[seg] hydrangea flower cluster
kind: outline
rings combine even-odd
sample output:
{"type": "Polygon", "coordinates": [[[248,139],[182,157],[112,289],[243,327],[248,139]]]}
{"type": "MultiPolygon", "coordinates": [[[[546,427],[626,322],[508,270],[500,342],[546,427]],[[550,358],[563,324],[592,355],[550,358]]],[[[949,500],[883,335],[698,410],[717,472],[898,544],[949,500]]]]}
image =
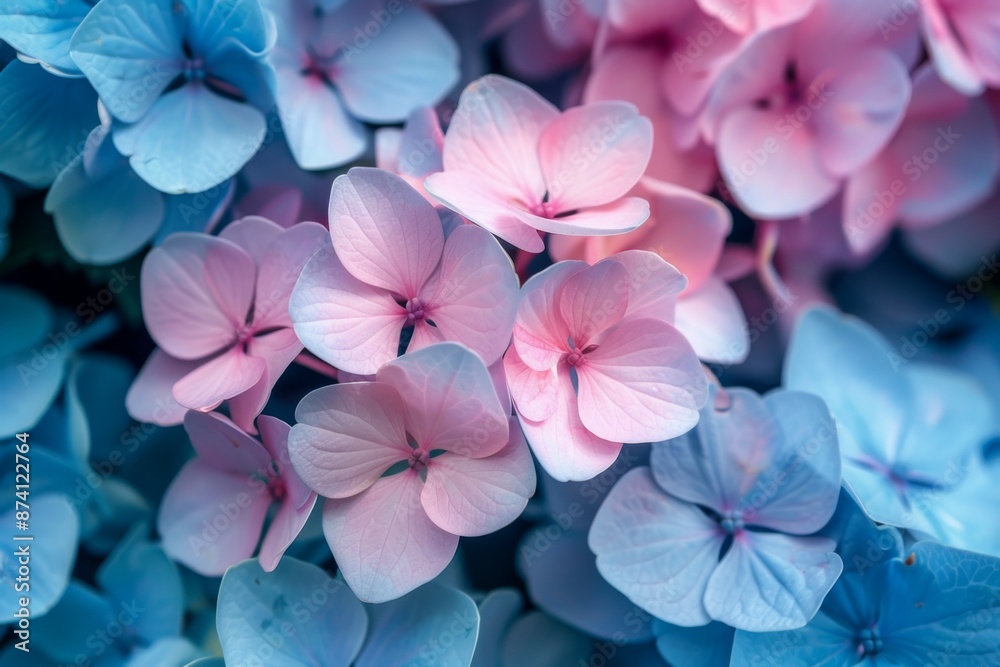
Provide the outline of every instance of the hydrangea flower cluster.
{"type": "Polygon", "coordinates": [[[1,667],[686,667],[944,665],[988,667],[1000,659],[1000,378],[1000,3],[982,0],[13,0],[0,4],[0,445],[0,503],[1,667]]]}

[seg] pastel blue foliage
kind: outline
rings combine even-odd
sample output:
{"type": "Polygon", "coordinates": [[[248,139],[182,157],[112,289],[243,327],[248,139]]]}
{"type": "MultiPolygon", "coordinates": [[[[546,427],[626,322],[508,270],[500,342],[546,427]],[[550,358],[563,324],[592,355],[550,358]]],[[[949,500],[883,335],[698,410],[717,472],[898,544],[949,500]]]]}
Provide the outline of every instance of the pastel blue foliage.
{"type": "Polygon", "coordinates": [[[984,464],[982,447],[994,432],[994,417],[986,394],[970,377],[952,369],[903,360],[884,338],[863,322],[839,316],[827,309],[812,309],[803,315],[791,339],[783,377],[787,388],[815,393],[826,401],[840,428],[844,480],[870,517],[879,522],[914,530],[955,546],[1000,555],[1000,537],[991,518],[980,510],[988,497],[998,497],[1000,471],[984,464]]]}

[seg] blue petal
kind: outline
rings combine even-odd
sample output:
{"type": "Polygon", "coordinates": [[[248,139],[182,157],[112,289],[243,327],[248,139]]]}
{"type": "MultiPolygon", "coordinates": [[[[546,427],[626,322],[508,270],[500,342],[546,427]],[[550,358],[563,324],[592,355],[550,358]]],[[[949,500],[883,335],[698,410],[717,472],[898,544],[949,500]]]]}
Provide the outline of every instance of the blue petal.
{"type": "Polygon", "coordinates": [[[182,50],[183,16],[174,10],[174,0],[149,0],[138,4],[130,0],[101,0],[81,23],[71,40],[71,55],[76,64],[93,86],[110,113],[116,118],[125,122],[133,122],[143,117],[166,88],[182,71],[185,58],[182,50]]]}
{"type": "Polygon", "coordinates": [[[971,378],[963,373],[939,366],[911,363],[903,371],[913,390],[914,402],[910,427],[893,460],[903,466],[908,473],[915,474],[942,486],[953,486],[961,480],[964,460],[977,456],[982,446],[993,434],[993,416],[990,401],[984,390],[971,378]],[[946,448],[939,445],[945,442],[949,443],[946,448]]]}
{"type": "Polygon", "coordinates": [[[231,179],[201,193],[166,196],[166,210],[163,223],[153,239],[153,245],[159,245],[171,234],[184,231],[211,232],[232,201],[235,190],[235,180],[231,179]]]}
{"type": "Polygon", "coordinates": [[[685,628],[657,621],[652,628],[657,636],[656,645],[661,656],[673,667],[716,667],[722,665],[728,665],[731,657],[734,632],[733,628],[717,621],[701,627],[685,628]]]}
{"type": "Polygon", "coordinates": [[[355,34],[343,35],[342,49],[330,77],[340,92],[345,105],[359,119],[377,123],[400,122],[417,107],[435,105],[455,84],[459,79],[458,50],[451,36],[429,15],[415,8],[407,7],[393,15],[383,8],[387,20],[371,40],[363,31],[380,25],[373,20],[376,11],[369,12],[365,3],[353,3],[344,12],[344,17],[334,13],[329,18],[358,29],[355,34]]]}
{"type": "Polygon", "coordinates": [[[131,630],[136,636],[149,642],[178,635],[181,628],[184,601],[180,573],[177,567],[166,555],[163,549],[144,540],[145,526],[140,524],[124,539],[97,571],[96,581],[113,599],[124,605],[132,604],[144,610],[132,621],[131,630]]]}
{"type": "Polygon", "coordinates": [[[36,650],[33,652],[28,652],[18,649],[12,644],[8,644],[8,646],[0,655],[0,667],[59,667],[56,662],[50,660],[36,650]]]}
{"type": "Polygon", "coordinates": [[[183,5],[188,25],[186,36],[195,55],[211,60],[233,49],[241,50],[253,54],[261,54],[267,51],[273,43],[275,37],[273,27],[267,19],[258,0],[229,0],[222,2],[215,0],[182,0],[174,6],[183,5]]]}
{"type": "Polygon", "coordinates": [[[4,326],[0,331],[0,363],[38,343],[53,328],[55,317],[52,309],[44,299],[33,292],[18,286],[5,285],[0,287],[0,311],[8,316],[17,315],[17,326],[4,326]]]}
{"type": "Polygon", "coordinates": [[[56,330],[54,314],[48,304],[31,292],[20,288],[5,286],[0,288],[0,311],[11,315],[18,314],[18,326],[14,326],[14,319],[3,320],[10,323],[0,330],[0,404],[5,407],[0,413],[0,441],[33,427],[50,407],[62,384],[70,339],[67,332],[56,330]]]}
{"type": "Polygon", "coordinates": [[[99,123],[95,92],[85,80],[57,77],[36,66],[16,60],[7,65],[0,74],[0,171],[35,187],[47,187],[73,158],[82,151],[88,134],[99,123]]]}
{"type": "Polygon", "coordinates": [[[382,667],[386,665],[412,665],[416,667],[468,667],[471,663],[478,635],[480,619],[477,607],[469,596],[455,589],[431,582],[396,600],[378,605],[367,605],[371,621],[371,631],[354,667],[382,667]]]}
{"type": "Polygon", "coordinates": [[[219,184],[236,174],[263,143],[266,128],[264,115],[253,107],[222,97],[200,83],[190,83],[164,95],[139,122],[126,126],[116,126],[113,132],[115,144],[122,153],[130,156],[133,169],[148,183],[162,192],[173,194],[202,192],[219,184]]]}
{"type": "Polygon", "coordinates": [[[278,71],[275,95],[285,137],[298,165],[304,169],[324,169],[342,165],[356,159],[363,154],[368,144],[368,132],[363,125],[347,113],[337,92],[314,77],[289,69],[278,71]]]}
{"type": "Polygon", "coordinates": [[[501,667],[500,656],[504,640],[511,626],[523,608],[523,599],[516,589],[503,588],[492,591],[479,603],[480,629],[473,659],[470,667],[501,667]]]}
{"type": "Polygon", "coordinates": [[[77,581],[72,581],[58,603],[48,614],[32,621],[32,645],[61,664],[73,664],[79,655],[92,658],[97,645],[104,652],[114,653],[113,644],[121,645],[120,639],[108,638],[107,630],[115,621],[115,616],[120,610],[99,594],[87,586],[77,581]],[[109,643],[98,643],[97,632],[102,632],[109,643]]]}
{"type": "Polygon", "coordinates": [[[758,633],[754,632],[736,631],[732,647],[731,667],[759,667],[763,665],[780,665],[784,667],[853,667],[860,665],[854,632],[835,623],[821,613],[805,628],[791,631],[758,633]]]}
{"type": "Polygon", "coordinates": [[[886,646],[885,658],[901,664],[939,664],[943,661],[970,667],[984,667],[995,664],[1000,640],[1000,616],[997,612],[997,601],[1000,588],[1000,559],[970,553],[929,542],[922,542],[913,546],[906,561],[895,560],[888,563],[890,583],[882,600],[880,626],[886,646]]]}
{"type": "Polygon", "coordinates": [[[595,642],[583,634],[538,611],[533,611],[526,614],[516,621],[508,634],[504,644],[501,664],[505,666],[530,667],[549,667],[567,665],[589,665],[595,656],[600,656],[595,647],[595,642]]]}
{"type": "Polygon", "coordinates": [[[72,35],[92,7],[84,0],[63,0],[56,2],[49,0],[20,0],[0,7],[0,37],[19,52],[69,74],[78,73],[77,66],[70,57],[69,46],[72,35]]]}
{"type": "Polygon", "coordinates": [[[546,524],[528,533],[522,542],[519,561],[531,599],[542,609],[567,624],[595,637],[632,643],[647,641],[652,638],[651,616],[631,602],[606,581],[597,570],[595,555],[588,549],[586,534],[565,532],[556,524],[546,524]],[[535,549],[533,544],[545,547],[535,549]]]}
{"type": "Polygon", "coordinates": [[[364,608],[342,580],[332,578],[316,566],[285,556],[273,572],[265,573],[256,560],[248,560],[230,568],[223,577],[218,600],[217,623],[219,638],[228,665],[249,665],[258,662],[262,647],[268,646],[268,667],[333,666],[350,665],[363,643],[368,622],[364,608]],[[290,625],[295,633],[283,630],[290,625]],[[302,621],[302,614],[308,614],[307,620],[302,621]]]}
{"type": "Polygon", "coordinates": [[[705,625],[711,620],[703,604],[703,594],[717,563],[724,536],[718,525],[694,505],[675,499],[657,487],[649,468],[638,468],[629,472],[614,486],[599,510],[589,533],[589,546],[597,556],[597,568],[606,580],[641,608],[661,619],[683,626],[705,625]]]}
{"type": "Polygon", "coordinates": [[[859,320],[843,317],[826,308],[813,308],[801,316],[792,336],[785,361],[784,382],[786,388],[814,393],[825,400],[839,427],[841,452],[846,459],[864,455],[884,462],[889,450],[902,440],[909,422],[912,397],[906,378],[894,369],[892,349],[874,329],[859,320]]]}
{"type": "MultiPolygon", "coordinates": [[[[100,555],[110,553],[132,526],[141,521],[149,521],[151,513],[151,509],[143,497],[127,483],[113,477],[106,478],[107,465],[113,465],[110,460],[101,460],[94,466],[105,465],[103,476],[96,477],[97,473],[91,472],[87,473],[88,484],[95,481],[98,485],[93,493],[92,500],[84,505],[85,520],[88,526],[83,541],[89,552],[100,555]]],[[[84,494],[87,488],[77,476],[76,494],[84,494]]]]}
{"type": "Polygon", "coordinates": [[[994,461],[983,463],[978,461],[968,465],[969,471],[958,486],[936,494],[928,505],[928,510],[936,516],[935,524],[940,527],[940,538],[942,542],[959,548],[1000,557],[1000,532],[992,513],[983,509],[1000,507],[1000,462],[994,461]]]}
{"type": "Polygon", "coordinates": [[[0,587],[0,604],[9,611],[0,622],[9,623],[16,621],[11,614],[19,608],[18,599],[26,593],[17,591],[18,559],[11,554],[21,547],[26,547],[31,554],[30,609],[33,618],[41,617],[51,609],[62,596],[68,584],[75,559],[79,534],[79,520],[76,512],[65,496],[32,494],[29,499],[30,511],[29,531],[15,531],[15,511],[7,512],[0,520],[7,531],[8,544],[13,545],[0,559],[0,566],[4,580],[0,587]],[[19,537],[29,536],[35,537],[34,541],[13,541],[19,537]]]}
{"type": "Polygon", "coordinates": [[[727,408],[723,411],[714,409],[714,400],[710,400],[700,412],[699,422],[693,430],[680,437],[652,446],[651,466],[655,479],[664,490],[685,501],[705,506],[721,513],[730,512],[740,506],[744,495],[753,485],[755,475],[770,468],[773,451],[780,438],[779,425],[764,400],[753,391],[741,388],[727,388],[726,395],[727,408]]]}
{"type": "Polygon", "coordinates": [[[192,661],[202,657],[205,652],[199,649],[186,639],[178,637],[161,639],[142,650],[135,652],[127,662],[125,667],[184,667],[192,661]]]}
{"type": "Polygon", "coordinates": [[[821,534],[837,541],[837,552],[841,557],[845,572],[863,572],[869,570],[878,564],[897,557],[902,553],[903,543],[900,533],[894,528],[887,526],[879,526],[868,517],[849,493],[845,490],[841,492],[836,512],[821,534]]]}
{"type": "Polygon", "coordinates": [[[97,178],[90,177],[84,167],[83,156],[78,156],[55,180],[45,200],[45,210],[54,216],[56,229],[65,248],[74,259],[83,263],[101,265],[116,263],[134,254],[152,238],[160,225],[164,215],[163,195],[140,178],[123,158],[117,167],[97,178]]]}
{"type": "Polygon", "coordinates": [[[734,627],[755,632],[768,632],[793,629],[805,626],[813,617],[842,572],[842,561],[832,550],[836,547],[832,540],[820,537],[792,537],[776,533],[745,532],[734,537],[733,543],[709,581],[705,594],[705,607],[711,617],[734,627]]]}
{"type": "Polygon", "coordinates": [[[121,436],[127,431],[130,421],[124,407],[124,399],[135,373],[131,366],[120,358],[104,354],[92,354],[80,358],[71,364],[66,383],[66,409],[69,426],[69,438],[72,450],[76,453],[80,462],[86,464],[91,460],[104,461],[114,447],[120,444],[121,436]]]}
{"type": "MultiPolygon", "coordinates": [[[[226,667],[226,664],[223,658],[211,657],[207,657],[205,658],[201,658],[192,662],[184,667],[226,667]]],[[[4,667],[1,664],[0,667],[4,667]]]]}
{"type": "Polygon", "coordinates": [[[8,230],[13,214],[13,197],[10,190],[4,182],[0,179],[0,261],[6,256],[10,245],[10,235],[8,230]]]}

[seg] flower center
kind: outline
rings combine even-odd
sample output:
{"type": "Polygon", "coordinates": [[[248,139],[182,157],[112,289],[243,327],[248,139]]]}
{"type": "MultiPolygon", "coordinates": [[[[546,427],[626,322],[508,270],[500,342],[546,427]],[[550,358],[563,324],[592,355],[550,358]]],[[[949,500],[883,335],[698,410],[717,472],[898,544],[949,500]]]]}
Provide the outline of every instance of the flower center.
{"type": "Polygon", "coordinates": [[[586,361],[585,353],[575,346],[572,351],[566,354],[565,358],[565,362],[572,367],[577,367],[583,365],[586,361]]]}
{"type": "Polygon", "coordinates": [[[733,534],[740,532],[745,527],[745,523],[742,514],[733,513],[722,517],[719,521],[719,526],[728,533],[733,534]]]}
{"type": "Polygon", "coordinates": [[[867,629],[862,629],[858,634],[857,639],[857,652],[859,657],[871,656],[879,653],[884,649],[884,644],[877,626],[867,629]]]}
{"type": "Polygon", "coordinates": [[[430,458],[430,452],[417,446],[410,455],[408,462],[409,466],[419,473],[426,468],[430,458]]]}
{"type": "Polygon", "coordinates": [[[280,502],[287,496],[287,488],[285,482],[279,478],[271,480],[268,485],[268,490],[273,501],[280,502]]]}
{"type": "Polygon", "coordinates": [[[407,325],[412,325],[416,322],[425,318],[425,306],[419,298],[415,298],[407,301],[405,308],[407,312],[407,325]]]}

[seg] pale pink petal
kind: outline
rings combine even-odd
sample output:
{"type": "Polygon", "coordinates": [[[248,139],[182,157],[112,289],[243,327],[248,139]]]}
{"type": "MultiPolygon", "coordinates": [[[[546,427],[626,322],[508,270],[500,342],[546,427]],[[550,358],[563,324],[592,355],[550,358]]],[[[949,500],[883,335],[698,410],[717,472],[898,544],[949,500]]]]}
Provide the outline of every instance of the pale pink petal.
{"type": "Polygon", "coordinates": [[[305,266],[293,290],[289,305],[289,311],[296,334],[309,351],[336,368],[361,375],[372,375],[384,364],[397,356],[401,331],[406,321],[406,311],[385,291],[363,283],[355,278],[340,265],[333,253],[320,250],[305,266]]]}
{"type": "Polygon", "coordinates": [[[174,384],[183,377],[200,366],[204,360],[182,360],[176,359],[159,349],[155,349],[139,372],[128,391],[125,402],[128,413],[134,420],[165,426],[181,424],[188,409],[177,402],[172,393],[174,384]]]}
{"type": "Polygon", "coordinates": [[[417,473],[411,468],[399,474],[381,479],[363,493],[347,499],[327,500],[323,510],[323,524],[324,532],[340,571],[353,592],[364,602],[379,603],[400,597],[440,574],[452,559],[458,544],[459,537],[441,529],[429,519],[420,502],[421,482],[417,473]]]}
{"type": "Polygon", "coordinates": [[[900,216],[908,226],[936,224],[962,214],[986,200],[994,190],[1000,168],[997,125],[985,98],[969,99],[946,88],[931,69],[919,71],[914,83],[915,90],[924,89],[922,97],[933,96],[943,102],[944,109],[936,113],[926,108],[924,118],[908,118],[893,142],[892,164],[900,169],[908,190],[900,208],[900,216]]]}
{"type": "Polygon", "coordinates": [[[609,19],[615,27],[629,34],[644,34],[673,25],[685,17],[690,11],[691,3],[685,2],[662,3],[649,0],[608,0],[606,11],[609,19]]]}
{"type": "Polygon", "coordinates": [[[421,502],[428,515],[435,524],[450,533],[465,536],[485,535],[503,528],[518,517],[535,491],[536,477],[530,452],[516,420],[512,420],[510,426],[510,441],[498,453],[485,458],[475,459],[449,453],[431,459],[427,468],[427,478],[421,493],[421,502]]]}
{"type": "Polygon", "coordinates": [[[570,332],[560,313],[559,296],[562,287],[572,275],[588,268],[583,262],[567,261],[552,265],[528,280],[523,287],[516,321],[513,332],[513,342],[522,361],[533,369],[543,371],[551,369],[567,350],[567,342],[570,332]]]}
{"type": "Polygon", "coordinates": [[[929,53],[942,78],[957,89],[967,95],[972,96],[980,94],[985,89],[985,82],[964,48],[945,12],[941,0],[925,0],[921,6],[920,19],[929,53]]]}
{"type": "Polygon", "coordinates": [[[587,81],[583,99],[588,101],[607,100],[623,100],[634,104],[642,115],[649,118],[653,127],[653,147],[646,175],[654,178],[703,191],[710,189],[715,175],[714,153],[707,147],[700,144],[690,151],[683,150],[678,141],[681,121],[666,99],[658,83],[662,67],[669,66],[661,49],[653,47],[625,45],[610,49],[598,59],[587,81]]]}
{"type": "Polygon", "coordinates": [[[185,415],[184,428],[199,459],[204,465],[220,471],[238,473],[246,477],[256,474],[267,475],[270,470],[272,457],[262,444],[245,433],[226,417],[218,413],[204,413],[192,410],[185,415]]]}
{"type": "Polygon", "coordinates": [[[690,343],[672,326],[660,320],[641,319],[627,321],[607,335],[597,349],[587,355],[586,362],[577,369],[579,381],[579,412],[582,423],[595,435],[610,440],[636,443],[660,441],[679,436],[692,428],[698,422],[698,411],[708,398],[707,381],[690,343]]]}
{"type": "Polygon", "coordinates": [[[721,125],[716,148],[720,167],[730,191],[741,207],[754,217],[767,218],[788,218],[802,215],[817,208],[835,195],[840,185],[839,179],[827,172],[822,163],[818,146],[807,126],[796,128],[787,123],[779,111],[742,107],[727,114],[721,125]]]}
{"type": "Polygon", "coordinates": [[[402,356],[381,368],[377,375],[377,381],[395,388],[401,398],[407,432],[413,437],[418,446],[428,451],[440,449],[475,458],[488,456],[500,450],[508,441],[507,415],[502,408],[487,369],[479,357],[462,345],[446,342],[402,356]]]}
{"type": "Polygon", "coordinates": [[[688,15],[685,22],[676,28],[678,33],[688,38],[676,39],[671,46],[668,63],[662,68],[661,79],[662,88],[675,109],[686,117],[694,116],[703,108],[721,73],[739,54],[745,37],[727,29],[720,24],[713,25],[710,19],[699,11],[694,11],[688,15]],[[698,50],[694,51],[696,57],[692,57],[691,40],[695,40],[698,50]],[[705,36],[712,38],[706,41],[705,36]],[[707,44],[699,43],[699,39],[707,44]]]}
{"type": "Polygon", "coordinates": [[[674,266],[663,260],[660,255],[643,250],[628,250],[617,254],[605,261],[613,261],[622,265],[627,270],[628,308],[624,317],[628,319],[653,318],[673,323],[678,296],[687,288],[687,279],[674,266]]]}
{"type": "Polygon", "coordinates": [[[293,329],[285,328],[251,338],[247,346],[247,354],[252,357],[263,359],[266,365],[263,373],[258,381],[248,390],[229,400],[229,408],[234,421],[241,428],[250,433],[255,433],[254,420],[264,408],[275,384],[282,374],[302,350],[303,346],[293,329]]]}
{"type": "Polygon", "coordinates": [[[596,335],[616,325],[623,317],[629,305],[630,287],[629,274],[624,265],[610,258],[593,266],[577,271],[565,281],[558,295],[558,309],[572,339],[572,346],[583,349],[591,343],[596,335]]]}
{"type": "Polygon", "coordinates": [[[613,235],[632,231],[644,223],[649,216],[650,208],[646,200],[636,197],[625,197],[613,203],[586,209],[557,218],[544,218],[525,211],[515,211],[517,218],[523,223],[535,229],[553,234],[576,235],[613,235]]]}
{"type": "Polygon", "coordinates": [[[896,55],[885,49],[865,49],[843,56],[825,82],[815,84],[806,101],[809,108],[815,111],[814,118],[817,144],[823,164],[829,173],[844,176],[868,162],[882,150],[892,137],[903,118],[910,96],[910,82],[908,70],[896,55]]]}
{"type": "Polygon", "coordinates": [[[509,257],[494,238],[484,230],[470,225],[465,225],[456,229],[447,239],[441,261],[439,272],[433,277],[420,297],[425,304],[426,318],[432,321],[443,339],[462,343],[478,354],[488,366],[499,359],[509,344],[517,307],[519,292],[517,277],[509,257]]]}
{"type": "Polygon", "coordinates": [[[424,186],[428,193],[438,201],[489,231],[519,248],[531,252],[542,252],[544,245],[537,231],[519,217],[520,211],[511,205],[509,198],[495,192],[489,183],[484,183],[465,173],[442,172],[430,175],[424,182],[424,186]]]}
{"type": "Polygon", "coordinates": [[[261,566],[265,571],[270,572],[274,570],[287,549],[294,541],[306,523],[317,501],[316,493],[311,493],[306,502],[297,507],[291,502],[287,500],[281,504],[264,536],[258,557],[261,566]]]}
{"type": "Polygon", "coordinates": [[[309,488],[328,498],[342,498],[352,496],[370,487],[394,463],[409,459],[411,450],[407,443],[403,419],[403,403],[395,388],[379,382],[363,382],[333,385],[309,392],[296,408],[296,424],[292,427],[288,440],[289,456],[295,472],[309,488]]]}
{"type": "Polygon", "coordinates": [[[542,421],[550,418],[557,409],[558,395],[558,386],[557,369],[554,367],[544,371],[537,371],[523,363],[517,351],[516,346],[512,345],[508,350],[503,359],[506,378],[511,397],[519,413],[524,417],[533,421],[542,421]]]}
{"type": "Polygon", "coordinates": [[[732,289],[721,279],[712,277],[697,290],[686,293],[677,301],[675,326],[686,338],[701,360],[731,365],[740,363],[746,359],[750,348],[749,334],[745,316],[741,305],[732,289]]]}
{"type": "Polygon", "coordinates": [[[354,168],[334,181],[329,210],[330,232],[337,255],[343,265],[353,276],[370,285],[383,288],[405,298],[414,298],[440,261],[444,243],[442,226],[434,207],[400,177],[382,170],[370,168],[354,168]]]}
{"type": "Polygon", "coordinates": [[[687,290],[694,291],[713,274],[732,226],[731,214],[720,201],[671,183],[645,178],[636,192],[649,201],[651,208],[651,219],[633,234],[644,234],[626,248],[654,252],[679,270],[688,279],[687,290]]]}
{"type": "Polygon", "coordinates": [[[254,386],[266,371],[266,364],[264,360],[246,355],[240,346],[235,346],[208,361],[183,377],[173,386],[173,396],[180,404],[193,410],[207,411],[215,408],[224,400],[235,397],[254,386]]]}
{"type": "Polygon", "coordinates": [[[855,172],[847,182],[844,190],[842,223],[845,238],[853,252],[859,255],[868,254],[886,240],[898,217],[907,189],[907,185],[886,155],[875,160],[855,172]]]}
{"type": "Polygon", "coordinates": [[[747,33],[753,30],[766,30],[797,21],[809,13],[817,0],[697,0],[701,9],[724,23],[730,30],[740,33],[747,33]]]}
{"type": "Polygon", "coordinates": [[[568,368],[560,368],[557,375],[558,385],[556,411],[547,419],[536,422],[519,415],[524,435],[540,464],[550,476],[559,481],[582,481],[591,479],[610,467],[616,459],[622,447],[621,443],[604,440],[590,432],[581,421],[576,394],[568,368]]]}
{"type": "Polygon", "coordinates": [[[264,252],[258,262],[257,282],[254,301],[253,324],[256,330],[277,327],[291,327],[292,323],[288,313],[290,295],[307,261],[321,248],[329,244],[329,234],[323,226],[314,222],[300,222],[283,231],[264,252]]]}
{"type": "Polygon", "coordinates": [[[300,214],[303,204],[303,192],[297,188],[274,184],[269,186],[256,187],[239,201],[234,207],[234,215],[240,217],[255,215],[272,221],[284,228],[288,228],[300,220],[300,214]]]}
{"type": "Polygon", "coordinates": [[[503,357],[501,357],[487,368],[505,415],[512,415],[512,408],[511,397],[508,389],[503,357]]]}
{"type": "Polygon", "coordinates": [[[290,503],[293,508],[298,508],[310,501],[310,496],[314,494],[297,475],[292,466],[288,446],[288,440],[291,428],[288,424],[279,419],[266,415],[261,415],[258,419],[258,425],[263,445],[268,452],[273,462],[277,467],[279,476],[284,484],[286,493],[285,502],[290,503]]]}
{"type": "Polygon", "coordinates": [[[440,329],[430,325],[426,320],[422,320],[415,323],[412,332],[409,342],[404,353],[411,353],[438,343],[445,342],[447,339],[440,329]]]}
{"type": "Polygon", "coordinates": [[[281,235],[284,230],[280,225],[262,216],[250,215],[235,221],[225,226],[218,236],[234,243],[246,251],[258,266],[267,251],[281,235]]]}
{"type": "Polygon", "coordinates": [[[558,117],[559,111],[527,86],[497,75],[488,75],[469,84],[463,92],[445,137],[443,159],[445,170],[461,172],[489,184],[499,194],[520,199],[522,203],[541,201],[546,190],[537,154],[538,142],[546,126],[558,117]]]}
{"type": "Polygon", "coordinates": [[[154,341],[170,355],[180,359],[194,359],[206,356],[221,349],[233,341],[237,332],[246,322],[253,296],[255,267],[252,257],[234,243],[215,237],[194,233],[178,233],[172,235],[160,246],[149,253],[144,261],[140,277],[144,321],[154,341]]]}
{"type": "Polygon", "coordinates": [[[716,81],[715,88],[703,111],[699,126],[706,140],[711,143],[717,143],[720,126],[726,115],[737,108],[754,105],[758,100],[766,99],[776,91],[782,90],[785,84],[784,77],[788,61],[795,56],[791,53],[793,32],[790,28],[781,28],[756,34],[749,38],[739,52],[739,57],[729,64],[716,81]]]}
{"type": "Polygon", "coordinates": [[[640,115],[635,106],[622,102],[595,102],[567,110],[545,128],[538,143],[539,158],[548,196],[548,205],[557,213],[609,204],[626,195],[643,174],[650,159],[653,139],[653,127],[649,119],[640,115]]]}
{"type": "Polygon", "coordinates": [[[263,485],[242,474],[222,472],[207,466],[203,461],[195,460],[186,464],[167,490],[160,509],[157,525],[164,549],[171,558],[206,576],[221,576],[228,567],[252,556],[259,540],[266,513],[272,500],[263,485]]]}

